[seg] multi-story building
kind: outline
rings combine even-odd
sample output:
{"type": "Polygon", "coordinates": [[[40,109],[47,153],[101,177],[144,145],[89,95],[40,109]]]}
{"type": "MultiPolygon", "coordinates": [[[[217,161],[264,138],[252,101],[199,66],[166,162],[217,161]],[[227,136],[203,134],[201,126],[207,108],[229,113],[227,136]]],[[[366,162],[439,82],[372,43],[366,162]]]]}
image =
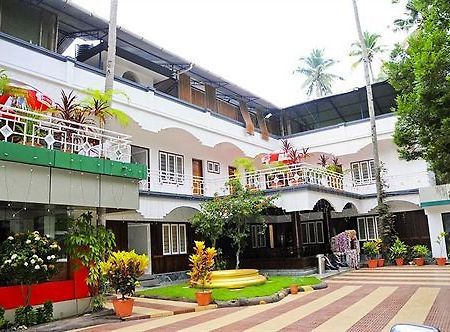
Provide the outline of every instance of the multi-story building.
{"type": "MultiPolygon", "coordinates": [[[[149,173],[139,184],[139,205],[132,206],[117,204],[116,199],[124,200],[135,197],[137,190],[116,177],[108,188],[101,187],[100,195],[110,195],[110,204],[106,204],[106,225],[114,231],[118,248],[133,248],[151,255],[149,274],[185,270],[194,235],[188,221],[200,204],[214,195],[227,193],[225,183],[234,171],[233,162],[238,157],[254,158],[259,170],[243,175],[245,183],[271,193],[278,193],[277,208],[267,212],[267,234],[261,235],[255,224],[242,265],[263,268],[300,268],[310,263],[309,258],[327,249],[330,237],[346,229],[357,229],[360,241],[379,238],[377,219],[372,150],[365,89],[361,88],[282,109],[230,82],[119,27],[117,34],[116,66],[114,88],[125,93],[127,98],[117,94],[112,105],[126,112],[133,120],[125,128],[114,122],[104,129],[106,135],[113,135],[132,147],[116,153],[116,158],[124,158],[128,153],[132,163],[144,164],[149,173]],[[288,139],[294,147],[308,149],[308,157],[288,169],[261,167],[261,157],[280,151],[282,139],[288,139]],[[333,160],[342,167],[342,172],[332,172],[318,164],[320,159],[333,160]]],[[[107,22],[67,1],[53,0],[30,1],[0,0],[0,66],[15,80],[35,86],[57,102],[62,89],[82,96],[85,88],[102,89],[104,85],[104,73],[107,43],[107,22]],[[81,38],[75,59],[63,55],[67,48],[81,38]]],[[[421,205],[418,188],[434,186],[434,177],[423,160],[407,162],[399,159],[392,137],[396,118],[391,111],[396,95],[387,82],[381,82],[374,85],[380,157],[384,165],[388,204],[395,215],[399,236],[410,244],[423,243],[432,247],[434,255],[438,255],[434,237],[448,222],[437,217],[428,218],[421,205]]],[[[78,203],[61,201],[66,193],[72,199],[70,190],[58,190],[56,202],[49,199],[38,203],[58,209],[61,205],[99,207],[103,205],[83,201],[91,192],[78,192],[78,203]]],[[[14,199],[3,191],[0,197],[5,212],[13,201],[20,205],[28,201],[30,192],[40,197],[43,192],[24,182],[14,199]]],[[[65,170],[52,172],[52,176],[59,174],[59,188],[70,188],[75,172],[65,170]]],[[[77,181],[84,181],[82,176],[101,181],[107,174],[98,175],[90,169],[77,169],[77,181]]],[[[9,221],[0,221],[1,236],[14,229],[5,226],[9,221]]],[[[26,181],[27,176],[10,173],[9,178],[26,181]]],[[[0,130],[0,139],[8,142],[8,137],[0,130]]],[[[72,154],[79,156],[81,149],[74,149],[72,154]]]]}

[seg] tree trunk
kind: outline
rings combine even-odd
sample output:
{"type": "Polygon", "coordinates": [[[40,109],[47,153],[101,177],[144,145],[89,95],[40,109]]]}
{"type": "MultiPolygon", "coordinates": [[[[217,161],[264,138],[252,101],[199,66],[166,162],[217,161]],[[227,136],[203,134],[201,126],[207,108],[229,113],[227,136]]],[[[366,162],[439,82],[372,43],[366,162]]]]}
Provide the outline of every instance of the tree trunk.
{"type": "Polygon", "coordinates": [[[382,194],[381,175],[377,136],[376,126],[374,105],[372,88],[372,84],[370,76],[370,61],[368,57],[368,54],[361,27],[360,22],[357,4],[356,0],[352,0],[354,9],[355,21],[360,42],[363,55],[363,60],[367,95],[370,120],[373,154],[376,177],[375,178],[376,183],[377,199],[378,206],[380,209],[382,202],[383,204],[382,194]]]}
{"type": "Polygon", "coordinates": [[[116,40],[117,20],[117,16],[118,0],[110,0],[110,15],[108,35],[108,47],[107,56],[106,71],[105,88],[105,92],[113,89],[114,79],[115,60],[116,54],[116,40]]]}
{"type": "Polygon", "coordinates": [[[240,254],[241,248],[240,244],[238,244],[238,247],[236,251],[236,264],[235,269],[239,269],[240,261],[239,256],[240,258],[240,254]]]}

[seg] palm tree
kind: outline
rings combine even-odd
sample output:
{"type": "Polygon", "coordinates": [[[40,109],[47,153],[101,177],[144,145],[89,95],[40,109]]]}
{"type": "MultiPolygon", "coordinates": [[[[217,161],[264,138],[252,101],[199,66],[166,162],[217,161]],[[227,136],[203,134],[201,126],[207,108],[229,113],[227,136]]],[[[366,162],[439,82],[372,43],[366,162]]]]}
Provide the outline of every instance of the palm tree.
{"type": "MultiPolygon", "coordinates": [[[[379,45],[379,39],[381,35],[375,33],[371,33],[366,30],[363,35],[365,45],[367,50],[367,54],[369,61],[369,71],[373,82],[374,80],[374,76],[372,67],[372,63],[376,55],[385,52],[386,50],[384,45],[379,45]]],[[[363,62],[363,53],[360,42],[356,41],[351,44],[352,49],[349,54],[349,55],[353,57],[357,57],[357,61],[351,67],[355,68],[363,62]]]]}
{"type": "Polygon", "coordinates": [[[331,86],[335,79],[343,80],[343,78],[337,75],[327,72],[331,67],[337,63],[335,60],[324,57],[324,49],[313,49],[308,57],[303,57],[299,59],[302,63],[293,73],[300,73],[306,77],[303,88],[307,88],[307,95],[311,96],[314,91],[317,97],[320,97],[332,93],[331,86]]]}

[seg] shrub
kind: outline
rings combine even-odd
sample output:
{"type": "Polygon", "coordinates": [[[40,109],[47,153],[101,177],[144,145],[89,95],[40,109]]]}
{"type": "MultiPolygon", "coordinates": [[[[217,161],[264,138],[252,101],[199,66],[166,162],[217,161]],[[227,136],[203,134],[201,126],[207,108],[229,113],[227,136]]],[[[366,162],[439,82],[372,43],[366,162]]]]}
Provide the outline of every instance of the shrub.
{"type": "Polygon", "coordinates": [[[404,258],[408,251],[408,248],[406,244],[397,237],[390,249],[390,255],[392,259],[403,258],[404,258]]]}
{"type": "Polygon", "coordinates": [[[192,287],[200,286],[203,292],[205,288],[205,284],[211,280],[211,275],[212,269],[214,265],[214,259],[217,254],[215,247],[210,247],[206,248],[204,241],[195,241],[195,248],[194,246],[195,253],[191,254],[189,258],[191,270],[188,274],[190,277],[190,283],[192,287]]]}
{"type": "Polygon", "coordinates": [[[11,323],[7,320],[6,320],[4,316],[5,312],[4,308],[0,307],[0,330],[7,330],[11,325],[11,323]]]}
{"type": "Polygon", "coordinates": [[[380,250],[379,245],[377,241],[368,241],[363,244],[363,249],[366,255],[371,259],[375,259],[376,257],[380,252],[380,250]]]}
{"type": "Polygon", "coordinates": [[[28,327],[29,326],[36,325],[37,323],[37,316],[36,311],[32,306],[28,305],[26,306],[22,306],[16,309],[15,312],[15,325],[18,326],[24,326],[28,327]]]}
{"type": "Polygon", "coordinates": [[[106,277],[110,285],[116,292],[121,294],[123,300],[127,296],[132,296],[135,291],[135,287],[139,285],[139,283],[137,279],[143,275],[149,263],[149,258],[145,255],[139,255],[133,251],[128,252],[126,251],[120,251],[112,253],[106,262],[99,263],[102,272],[106,277]]]}
{"type": "Polygon", "coordinates": [[[414,245],[412,248],[414,255],[415,258],[424,258],[426,255],[427,257],[428,251],[429,251],[427,246],[423,245],[414,245]]]}

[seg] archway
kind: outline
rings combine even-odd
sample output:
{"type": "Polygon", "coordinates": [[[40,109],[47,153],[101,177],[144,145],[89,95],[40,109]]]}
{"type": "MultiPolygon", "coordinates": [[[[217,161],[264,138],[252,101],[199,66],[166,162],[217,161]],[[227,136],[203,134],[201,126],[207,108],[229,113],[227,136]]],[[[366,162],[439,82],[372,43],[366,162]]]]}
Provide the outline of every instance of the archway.
{"type": "Polygon", "coordinates": [[[123,73],[122,78],[123,78],[129,81],[134,82],[139,84],[140,82],[139,78],[138,78],[137,74],[131,71],[127,71],[123,73]]]}

